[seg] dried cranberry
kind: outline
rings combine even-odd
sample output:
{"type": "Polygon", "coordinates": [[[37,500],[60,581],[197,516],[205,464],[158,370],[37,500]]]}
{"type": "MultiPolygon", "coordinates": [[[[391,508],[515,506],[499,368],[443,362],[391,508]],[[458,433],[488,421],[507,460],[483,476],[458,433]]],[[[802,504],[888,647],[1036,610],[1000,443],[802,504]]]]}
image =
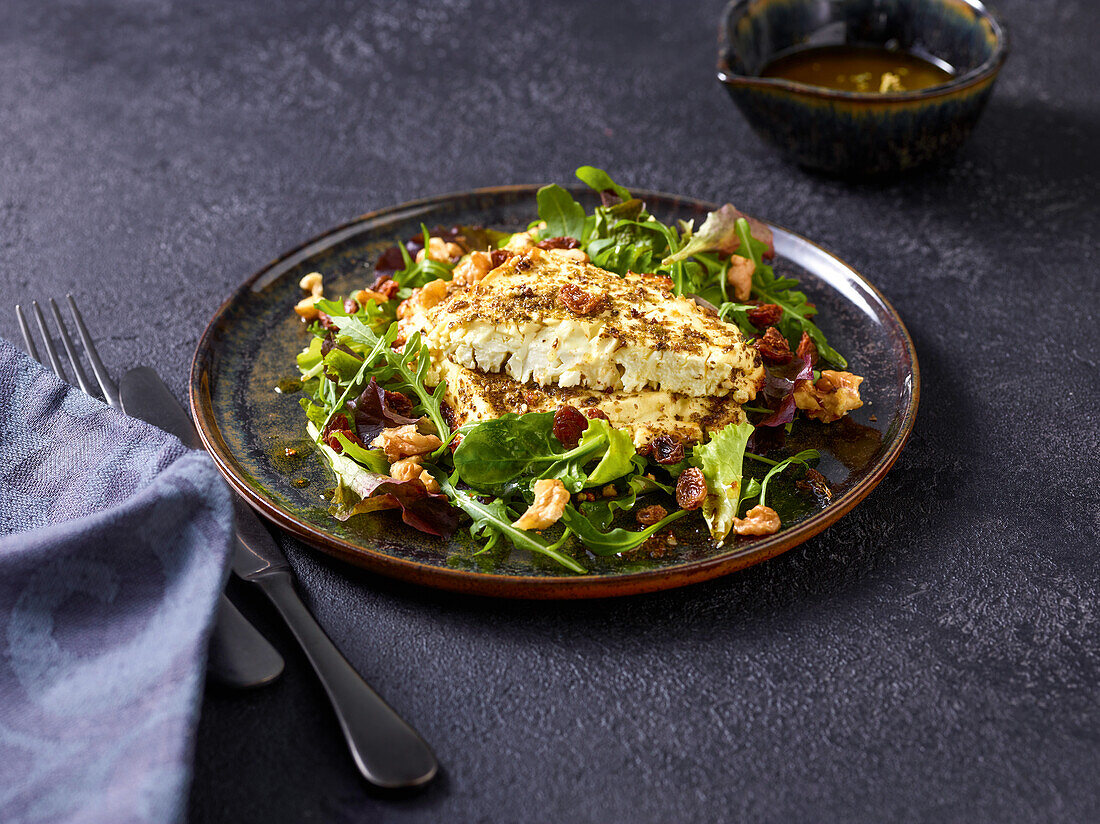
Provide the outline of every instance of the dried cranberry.
{"type": "Polygon", "coordinates": [[[782,365],[790,362],[793,356],[786,338],[774,327],[769,327],[765,333],[757,342],[755,346],[765,363],[771,365],[782,365]]]}
{"type": "Polygon", "coordinates": [[[587,292],[576,283],[567,283],[559,289],[558,297],[560,302],[575,314],[584,316],[598,312],[604,302],[604,296],[587,292]]]}
{"type": "MultiPolygon", "coordinates": [[[[378,272],[380,277],[388,273],[399,271],[405,268],[404,258],[401,253],[400,247],[395,245],[384,250],[380,256],[375,266],[375,271],[378,272]]],[[[415,248],[409,250],[409,254],[413,256],[422,248],[422,244],[416,244],[415,248]]]]}
{"type": "Polygon", "coordinates": [[[351,442],[365,449],[366,445],[358,435],[350,430],[343,430],[341,433],[351,442]]]}
{"type": "Polygon", "coordinates": [[[610,421],[608,415],[598,408],[593,407],[589,407],[582,410],[586,418],[593,419],[600,419],[610,421]]]}
{"type": "Polygon", "coordinates": [[[750,322],[760,330],[778,323],[783,313],[783,308],[776,304],[759,304],[747,310],[746,314],[750,322]]]}
{"type": "Polygon", "coordinates": [[[392,392],[388,390],[383,390],[385,404],[391,410],[401,416],[409,417],[413,407],[413,401],[405,395],[399,392],[392,392]]]}
{"type": "Polygon", "coordinates": [[[495,249],[490,252],[490,259],[492,268],[495,268],[499,266],[509,259],[513,254],[511,251],[503,249],[495,249]]]}
{"type": "MultiPolygon", "coordinates": [[[[454,410],[447,402],[443,401],[440,405],[440,410],[443,418],[448,427],[452,429],[456,428],[457,419],[454,410]]],[[[455,436],[460,440],[462,436],[455,436]]]]}
{"type": "Polygon", "coordinates": [[[353,297],[346,297],[343,303],[344,311],[350,315],[358,312],[360,308],[358,303],[353,297]]]}
{"type": "Polygon", "coordinates": [[[346,415],[341,413],[333,417],[324,428],[322,433],[322,437],[327,439],[332,433],[345,430],[354,431],[346,415]]]}
{"type": "Polygon", "coordinates": [[[683,444],[666,434],[662,434],[652,441],[652,454],[654,459],[658,464],[667,465],[678,463],[684,459],[685,452],[683,444]]]}
{"type": "Polygon", "coordinates": [[[567,448],[573,448],[578,444],[581,435],[588,425],[588,420],[574,407],[570,405],[564,405],[555,410],[552,431],[555,437],[567,448]]]}
{"type": "Polygon", "coordinates": [[[396,295],[400,287],[399,283],[386,275],[382,275],[376,279],[374,283],[371,287],[371,290],[380,294],[388,301],[393,299],[396,295]]]}
{"type": "Polygon", "coordinates": [[[676,489],[676,499],[679,506],[686,510],[693,510],[701,507],[707,496],[707,487],[705,477],[700,469],[692,467],[683,471],[678,479],[676,489]]]}
{"type": "Polygon", "coordinates": [[[796,351],[797,357],[801,358],[809,357],[811,366],[816,365],[819,359],[819,354],[816,344],[807,332],[803,332],[796,351]]]}
{"type": "Polygon", "coordinates": [[[578,248],[579,242],[576,238],[565,236],[559,236],[540,241],[534,245],[538,248],[546,250],[555,249],[571,249],[578,248]]]}

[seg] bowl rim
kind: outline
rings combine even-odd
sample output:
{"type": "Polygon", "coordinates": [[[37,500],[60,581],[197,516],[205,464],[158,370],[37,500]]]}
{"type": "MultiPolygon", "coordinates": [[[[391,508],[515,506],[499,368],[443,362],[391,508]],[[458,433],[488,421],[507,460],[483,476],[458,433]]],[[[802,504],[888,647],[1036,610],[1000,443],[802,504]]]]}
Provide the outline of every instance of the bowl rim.
{"type": "Polygon", "coordinates": [[[988,21],[995,35],[995,46],[989,57],[976,67],[943,83],[918,90],[885,93],[838,90],[779,78],[768,78],[739,73],[730,68],[727,56],[733,47],[729,35],[729,20],[735,11],[757,0],[730,0],[723,12],[719,27],[719,43],[717,79],[726,86],[753,86],[785,90],[819,98],[873,103],[911,102],[948,95],[983,82],[997,75],[1008,54],[1009,41],[1007,28],[998,14],[982,0],[955,0],[970,7],[984,20],[988,21]]]}

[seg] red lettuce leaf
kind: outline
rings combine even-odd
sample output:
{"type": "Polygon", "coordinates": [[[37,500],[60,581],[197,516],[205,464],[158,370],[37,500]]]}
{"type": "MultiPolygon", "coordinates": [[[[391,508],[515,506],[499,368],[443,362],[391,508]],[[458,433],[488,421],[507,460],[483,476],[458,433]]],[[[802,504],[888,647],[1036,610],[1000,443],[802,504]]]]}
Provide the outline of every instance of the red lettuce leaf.
{"type": "Polygon", "coordinates": [[[798,381],[812,379],[812,367],[810,355],[793,358],[790,364],[782,367],[765,366],[765,374],[764,401],[773,413],[755,425],[758,427],[775,427],[785,425],[793,420],[796,409],[793,393],[798,381]]]}
{"type": "Polygon", "coordinates": [[[372,377],[369,384],[356,399],[348,402],[347,406],[352,413],[357,433],[368,444],[382,429],[409,424],[415,424],[420,419],[407,416],[412,410],[412,402],[403,394],[386,390],[372,377]]]}
{"type": "Polygon", "coordinates": [[[386,475],[364,472],[357,475],[353,490],[361,496],[362,500],[346,510],[336,512],[336,517],[343,521],[355,515],[382,509],[400,509],[404,523],[423,532],[445,538],[451,536],[457,528],[459,517],[458,511],[453,508],[446,495],[429,493],[421,480],[398,481],[386,475]]]}

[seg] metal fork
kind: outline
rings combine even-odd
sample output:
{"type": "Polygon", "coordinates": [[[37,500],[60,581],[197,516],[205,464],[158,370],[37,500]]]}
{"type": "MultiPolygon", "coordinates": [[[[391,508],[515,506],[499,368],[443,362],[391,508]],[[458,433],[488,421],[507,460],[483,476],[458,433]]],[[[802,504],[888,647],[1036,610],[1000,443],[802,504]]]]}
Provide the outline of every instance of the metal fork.
{"type": "MultiPolygon", "coordinates": [[[[208,671],[219,683],[238,688],[256,687],[269,683],[282,672],[283,659],[264,637],[236,608],[223,592],[220,598],[210,644],[208,671]]],[[[82,345],[104,399],[109,406],[122,409],[118,385],[112,380],[99,354],[73,297],[70,293],[66,298],[82,345]]],[[[95,398],[95,392],[81,364],[81,360],[56,302],[51,297],[49,304],[66,355],[80,389],[95,398]]],[[[62,362],[38,302],[33,300],[31,305],[51,369],[62,381],[69,382],[62,362]]],[[[28,354],[43,365],[22,306],[16,305],[15,309],[28,354]]]]}
{"type": "MultiPolygon", "coordinates": [[[[106,403],[112,407],[120,408],[120,401],[117,387],[110,377],[96,349],[72,295],[68,294],[66,298],[84,348],[106,403]]],[[[80,389],[87,394],[95,397],[95,393],[88,380],[56,302],[50,297],[49,304],[65,350],[80,389]]],[[[57,377],[64,381],[69,382],[40,307],[37,301],[32,301],[32,307],[48,358],[50,367],[57,377]]],[[[15,308],[20,328],[28,353],[36,360],[45,365],[38,353],[21,305],[16,304],[15,308]]]]}

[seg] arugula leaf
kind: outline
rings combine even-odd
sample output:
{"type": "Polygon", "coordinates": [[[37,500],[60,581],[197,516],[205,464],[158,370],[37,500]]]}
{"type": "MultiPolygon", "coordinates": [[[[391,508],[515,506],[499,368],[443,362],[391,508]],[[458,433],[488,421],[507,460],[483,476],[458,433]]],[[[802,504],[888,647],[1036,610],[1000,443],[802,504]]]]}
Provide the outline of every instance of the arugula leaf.
{"type": "Polygon", "coordinates": [[[455,487],[451,478],[438,478],[441,487],[454,504],[471,517],[473,522],[470,527],[471,534],[484,538],[492,545],[498,535],[507,538],[514,546],[547,556],[574,572],[585,574],[586,569],[574,559],[559,551],[570,533],[565,533],[553,544],[536,533],[520,529],[512,525],[513,518],[504,501],[498,498],[488,503],[483,503],[473,496],[455,487]]]}
{"type": "Polygon", "coordinates": [[[754,307],[750,304],[743,304],[735,302],[724,302],[719,308],[719,316],[722,320],[735,323],[747,341],[753,339],[759,335],[759,330],[748,320],[748,311],[754,307]]]}
{"type": "MultiPolygon", "coordinates": [[[[425,386],[430,357],[427,345],[421,343],[419,331],[411,335],[400,353],[392,348],[398,333],[397,325],[393,324],[381,338],[356,316],[346,314],[338,304],[322,301],[322,310],[328,314],[339,329],[339,335],[368,349],[363,365],[364,377],[367,369],[373,367],[379,358],[385,360],[385,368],[380,372],[383,382],[395,382],[401,389],[415,394],[419,402],[417,406],[428,416],[442,441],[447,442],[450,437],[450,430],[444,419],[441,406],[446,386],[442,380],[433,390],[425,386]],[[327,306],[335,307],[334,312],[329,312],[327,306]]],[[[356,384],[351,384],[340,404],[341,407],[356,384]]]]}
{"type": "Polygon", "coordinates": [[[762,486],[759,480],[755,478],[750,478],[743,486],[738,505],[738,510],[740,513],[741,504],[746,501],[750,500],[760,495],[762,486]]]}
{"type": "Polygon", "coordinates": [[[788,340],[796,345],[803,331],[807,333],[817,346],[820,355],[843,369],[847,366],[847,361],[827,343],[824,335],[811,319],[817,314],[816,308],[810,305],[806,293],[793,289],[800,284],[796,279],[776,277],[773,268],[762,263],[759,250],[751,247],[748,221],[738,219],[737,230],[744,245],[749,247],[755,267],[753,275],[752,296],[763,302],[778,304],[784,311],[777,326],[788,340]]]}
{"type": "Polygon", "coordinates": [[[601,556],[614,555],[631,550],[639,546],[655,533],[673,521],[687,514],[688,510],[676,510],[657,523],[638,532],[617,528],[603,533],[588,518],[571,505],[567,504],[562,515],[562,522],[568,529],[576,534],[590,551],[601,556]]]}
{"type": "Polygon", "coordinates": [[[585,213],[583,207],[575,201],[568,191],[555,184],[541,187],[537,193],[538,214],[541,220],[545,221],[547,225],[540,233],[542,237],[573,237],[579,241],[583,239],[585,223],[585,213]]]}
{"type": "MultiPolygon", "coordinates": [[[[450,280],[453,273],[454,265],[446,261],[438,261],[431,258],[425,253],[423,260],[417,262],[402,243],[398,245],[403,263],[403,268],[392,273],[391,278],[398,282],[401,288],[398,293],[398,297],[402,299],[409,297],[413,290],[437,279],[450,280]]],[[[424,249],[429,248],[430,235],[425,225],[421,224],[423,244],[424,249]]]]}
{"type": "Polygon", "coordinates": [[[820,453],[815,449],[808,449],[800,452],[793,456],[778,463],[769,470],[761,482],[759,492],[760,498],[759,503],[766,506],[766,493],[768,483],[776,476],[780,474],[790,466],[794,464],[800,464],[808,468],[808,462],[820,458],[820,453]]]}
{"type": "Polygon", "coordinates": [[[631,483],[625,495],[621,497],[608,499],[598,498],[593,501],[587,501],[580,504],[581,513],[599,530],[606,530],[611,524],[617,512],[628,511],[634,508],[639,492],[631,483]]]}
{"type": "Polygon", "coordinates": [[[730,424],[714,434],[709,442],[695,447],[694,455],[707,482],[708,495],[703,505],[703,514],[713,537],[721,547],[733,524],[733,519],[737,514],[741,488],[742,468],[746,444],[755,427],[747,421],[743,421],[739,424],[730,424]]]}
{"type": "MultiPolygon", "coordinates": [[[[606,530],[611,524],[616,512],[633,510],[639,496],[659,490],[674,496],[674,487],[659,483],[641,474],[635,474],[627,480],[627,491],[622,497],[608,499],[600,498],[582,503],[580,509],[583,515],[588,518],[597,529],[606,530]]],[[[646,459],[636,455],[633,460],[637,473],[643,471],[646,465],[646,459]]]]}
{"type": "Polygon", "coordinates": [[[580,167],[576,171],[576,177],[593,189],[598,192],[612,191],[625,202],[631,200],[631,193],[626,189],[613,181],[606,171],[595,167],[585,165],[580,167]]]}

